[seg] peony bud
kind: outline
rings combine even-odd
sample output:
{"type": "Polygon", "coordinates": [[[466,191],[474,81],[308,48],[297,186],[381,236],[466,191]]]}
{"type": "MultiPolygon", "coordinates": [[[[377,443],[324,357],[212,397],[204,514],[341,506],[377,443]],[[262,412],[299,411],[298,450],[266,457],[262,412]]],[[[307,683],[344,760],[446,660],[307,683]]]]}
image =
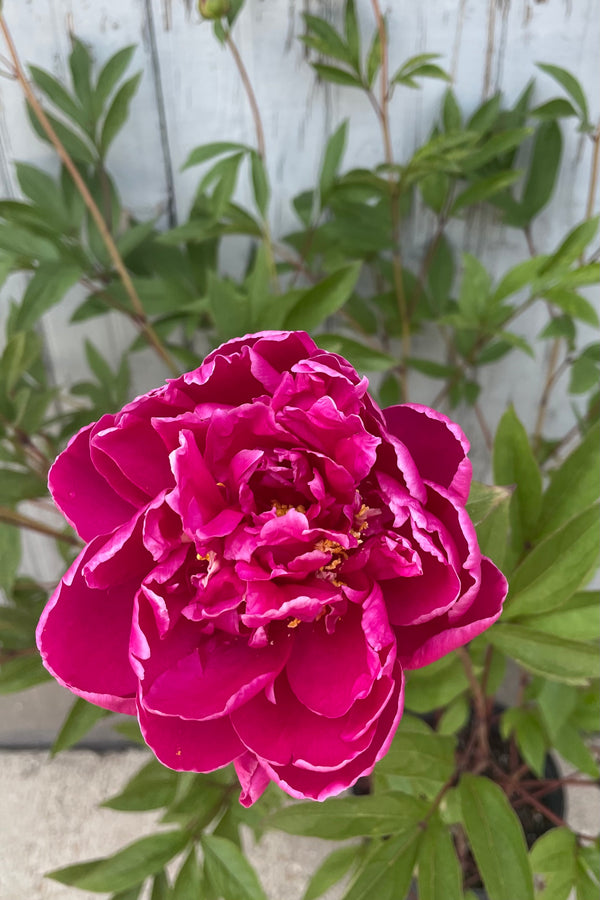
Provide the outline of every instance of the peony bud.
{"type": "Polygon", "coordinates": [[[227,15],[230,9],[230,4],[229,0],[198,0],[198,9],[200,14],[204,19],[211,20],[219,19],[227,15]]]}

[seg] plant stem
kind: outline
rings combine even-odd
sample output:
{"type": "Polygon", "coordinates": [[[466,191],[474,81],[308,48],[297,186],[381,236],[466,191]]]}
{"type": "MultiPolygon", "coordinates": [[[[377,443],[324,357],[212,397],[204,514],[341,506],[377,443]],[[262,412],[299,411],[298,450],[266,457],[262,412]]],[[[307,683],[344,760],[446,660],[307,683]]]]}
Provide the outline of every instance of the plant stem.
{"type": "Polygon", "coordinates": [[[489,452],[493,450],[493,436],[479,403],[477,401],[474,405],[474,410],[483,435],[486,446],[489,452]]]}
{"type": "Polygon", "coordinates": [[[546,379],[540,400],[534,431],[533,440],[533,445],[534,451],[538,450],[541,442],[542,434],[549,403],[551,393],[556,380],[556,373],[558,366],[558,361],[560,352],[561,338],[559,337],[553,341],[550,352],[548,363],[546,379]]]}
{"type": "MultiPolygon", "coordinates": [[[[393,278],[401,323],[401,335],[403,362],[400,372],[400,377],[404,401],[408,401],[408,372],[404,360],[410,356],[410,321],[404,287],[400,243],[399,186],[391,170],[388,175],[393,242],[392,257],[393,278]]],[[[383,139],[385,159],[388,166],[393,166],[394,162],[389,122],[389,84],[387,35],[384,20],[378,0],[371,0],[379,34],[381,49],[380,102],[377,102],[369,90],[370,97],[379,118],[383,139]]]]}
{"type": "Polygon", "coordinates": [[[97,227],[111,259],[129,297],[134,311],[133,318],[149,343],[174,375],[179,375],[179,369],[163,346],[147,318],[142,304],[105,220],[72,159],[57,135],[36,96],[27,78],[20,62],[16,48],[2,12],[0,10],[0,30],[4,37],[10,54],[16,77],[33,112],[71,177],[97,227]]]}
{"type": "Polygon", "coordinates": [[[54,528],[6,507],[0,507],[0,521],[21,528],[32,530],[73,546],[81,547],[82,545],[79,539],[67,533],[64,533],[54,528]]]}
{"type": "MultiPolygon", "coordinates": [[[[256,134],[258,156],[259,156],[264,166],[266,159],[266,148],[263,124],[255,93],[242,57],[229,29],[225,33],[225,42],[232,55],[243,85],[250,107],[256,134]]],[[[277,273],[274,256],[273,242],[268,220],[265,214],[263,221],[264,240],[267,253],[267,258],[272,280],[274,286],[279,289],[277,273]]]]}
{"type": "Polygon", "coordinates": [[[476,734],[479,745],[479,756],[481,760],[489,754],[489,744],[487,728],[487,707],[486,698],[482,686],[476,676],[468,650],[464,647],[459,647],[456,652],[462,664],[470,686],[476,719],[476,726],[474,730],[476,734]]]}
{"type": "Polygon", "coordinates": [[[593,212],[594,202],[598,178],[600,150],[600,124],[599,122],[592,138],[593,143],[592,162],[586,209],[586,219],[591,218],[593,212]]]}

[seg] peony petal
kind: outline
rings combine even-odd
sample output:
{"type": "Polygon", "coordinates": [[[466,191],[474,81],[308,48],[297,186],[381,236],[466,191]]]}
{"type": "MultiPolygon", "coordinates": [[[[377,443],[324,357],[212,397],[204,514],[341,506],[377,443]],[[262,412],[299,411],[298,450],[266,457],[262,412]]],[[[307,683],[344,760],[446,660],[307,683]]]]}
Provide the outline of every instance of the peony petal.
{"type": "Polygon", "coordinates": [[[250,648],[245,638],[229,641],[221,634],[203,640],[198,649],[178,659],[174,664],[155,679],[145,694],[146,709],[165,715],[176,715],[186,719],[204,720],[219,717],[243,704],[274,680],[287,661],[293,641],[288,629],[278,640],[274,640],[262,648],[250,648]]]}
{"type": "Polygon", "coordinates": [[[153,557],[144,546],[142,541],[143,513],[140,513],[107,537],[99,550],[90,558],[83,568],[83,575],[90,588],[104,589],[134,580],[139,585],[154,563],[153,557]]]}
{"type": "Polygon", "coordinates": [[[461,583],[454,569],[447,564],[443,564],[428,554],[422,552],[421,557],[423,571],[420,575],[383,581],[381,585],[389,616],[390,623],[395,626],[403,626],[419,624],[445,613],[457,600],[460,594],[461,583]]]}
{"type": "Polygon", "coordinates": [[[398,658],[404,668],[411,669],[420,668],[434,662],[459,647],[474,639],[478,635],[488,628],[499,618],[508,588],[506,579],[491,561],[484,557],[482,563],[480,589],[474,601],[460,619],[451,622],[446,614],[420,625],[396,628],[398,658]]]}
{"type": "Polygon", "coordinates": [[[264,792],[270,781],[269,775],[265,769],[252,753],[246,751],[234,760],[234,766],[242,788],[242,791],[239,799],[242,806],[247,807],[251,806],[264,792]]]}
{"type": "Polygon", "coordinates": [[[60,454],[50,469],[48,480],[49,488],[55,503],[84,541],[89,541],[99,535],[109,533],[129,519],[137,508],[121,497],[97,470],[93,465],[90,454],[90,437],[94,424],[82,429],[72,437],[64,451],[60,454]]]}
{"type": "Polygon", "coordinates": [[[466,503],[469,493],[472,474],[472,466],[466,455],[470,448],[470,444],[459,426],[444,415],[428,407],[415,404],[405,404],[389,407],[383,411],[388,431],[404,444],[417,464],[421,478],[435,483],[450,490],[462,504],[466,503]]]}
{"type": "Polygon", "coordinates": [[[313,799],[321,801],[338,794],[352,785],[360,777],[369,774],[380,759],[387,753],[402,715],[404,696],[404,682],[402,670],[397,664],[394,676],[394,689],[386,706],[377,720],[377,726],[369,747],[348,764],[328,771],[317,771],[292,765],[284,766],[273,766],[262,759],[263,766],[270,776],[282,789],[292,796],[301,799],[313,799]]]}
{"type": "Polygon", "coordinates": [[[160,761],[166,766],[177,771],[209,772],[227,765],[243,752],[244,748],[232,727],[228,717],[199,722],[186,720],[173,716],[156,715],[147,709],[141,700],[138,705],[138,713],[140,726],[144,739],[160,761]]]}
{"type": "Polygon", "coordinates": [[[361,623],[361,613],[357,607],[351,604],[347,614],[337,620],[333,633],[328,633],[324,619],[310,623],[302,623],[296,630],[296,638],[286,669],[290,685],[299,701],[315,713],[325,716],[337,717],[345,715],[356,700],[367,696],[380,670],[379,658],[366,642],[361,623]]]}
{"type": "Polygon", "coordinates": [[[105,428],[93,437],[93,449],[102,453],[116,465],[125,479],[137,487],[148,500],[161,491],[170,487],[174,484],[165,445],[152,426],[150,420],[144,420],[132,414],[121,414],[118,426],[105,428]]]}
{"type": "Polygon", "coordinates": [[[102,548],[103,542],[99,537],[85,548],[68,570],[44,609],[35,634],[44,665],[59,682],[76,694],[98,705],[115,711],[135,714],[135,696],[137,680],[129,663],[128,653],[134,596],[139,586],[139,578],[99,591],[88,587],[82,573],[86,563],[102,548]]]}

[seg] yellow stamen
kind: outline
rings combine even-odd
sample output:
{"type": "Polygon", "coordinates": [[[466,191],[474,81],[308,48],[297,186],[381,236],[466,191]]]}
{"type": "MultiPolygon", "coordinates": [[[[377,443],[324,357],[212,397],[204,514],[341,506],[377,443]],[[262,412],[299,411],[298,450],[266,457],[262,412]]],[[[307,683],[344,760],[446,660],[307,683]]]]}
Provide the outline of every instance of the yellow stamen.
{"type": "Polygon", "coordinates": [[[293,629],[297,627],[301,624],[301,620],[298,618],[294,618],[289,621],[287,628],[293,629]]]}

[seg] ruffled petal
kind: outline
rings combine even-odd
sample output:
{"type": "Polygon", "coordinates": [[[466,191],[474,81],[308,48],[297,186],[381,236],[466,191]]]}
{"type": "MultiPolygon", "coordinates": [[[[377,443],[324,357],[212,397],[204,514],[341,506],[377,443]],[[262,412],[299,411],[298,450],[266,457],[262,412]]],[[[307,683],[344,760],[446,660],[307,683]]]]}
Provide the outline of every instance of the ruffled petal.
{"type": "Polygon", "coordinates": [[[398,658],[404,668],[411,669],[420,668],[432,663],[473,639],[488,628],[499,618],[508,588],[506,579],[491,561],[484,557],[482,561],[481,574],[481,584],[476,598],[461,618],[451,621],[447,613],[421,625],[396,628],[397,648],[398,658]]]}
{"type": "Polygon", "coordinates": [[[82,429],[72,437],[64,451],[56,459],[49,472],[48,485],[55,503],[83,540],[88,541],[102,534],[108,534],[131,517],[137,508],[118,494],[93,465],[90,454],[90,438],[95,423],[82,429]]]}
{"type": "Polygon", "coordinates": [[[139,585],[139,578],[101,590],[89,589],[82,572],[86,564],[102,547],[102,539],[96,539],[82,551],[64,576],[45,608],[37,628],[36,639],[44,665],[58,681],[74,693],[98,705],[115,711],[135,714],[135,697],[137,680],[129,663],[128,653],[134,597],[139,585]]]}
{"type": "Polygon", "coordinates": [[[428,407],[416,404],[403,404],[389,407],[383,411],[388,430],[406,446],[414,460],[416,460],[421,478],[435,483],[450,490],[462,504],[466,503],[469,493],[472,474],[472,466],[466,455],[470,448],[470,444],[459,426],[444,415],[428,407]]]}

